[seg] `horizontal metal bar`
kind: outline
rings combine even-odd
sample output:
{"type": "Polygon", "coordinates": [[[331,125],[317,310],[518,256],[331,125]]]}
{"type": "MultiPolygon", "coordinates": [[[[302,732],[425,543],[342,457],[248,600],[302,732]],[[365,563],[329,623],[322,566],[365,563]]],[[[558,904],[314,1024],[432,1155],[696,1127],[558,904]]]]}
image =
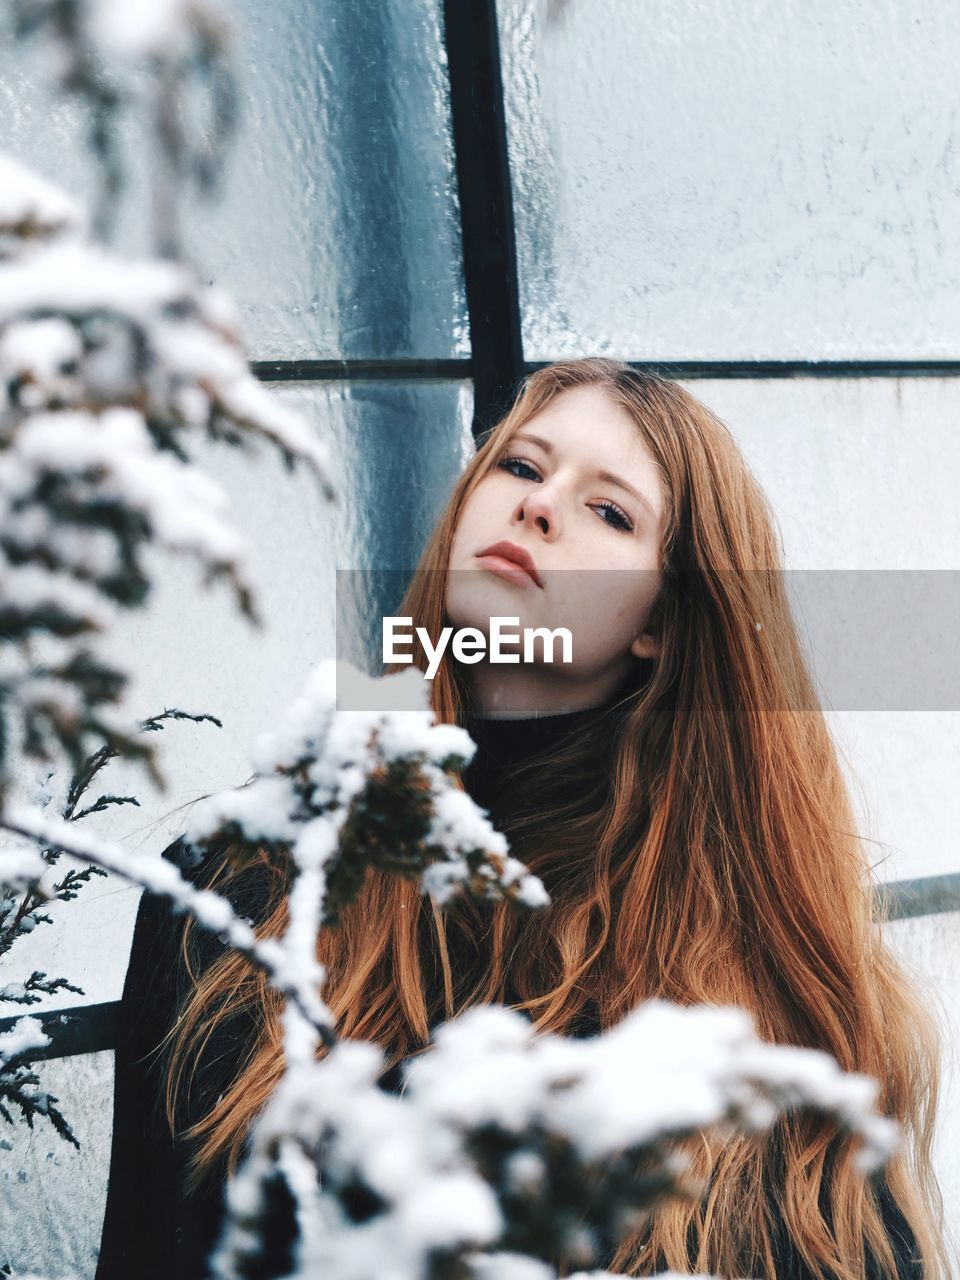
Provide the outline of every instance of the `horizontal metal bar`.
{"type": "MultiPolygon", "coordinates": [[[[960,361],[802,361],[639,361],[624,361],[632,367],[680,380],[707,379],[755,379],[817,377],[838,378],[877,378],[960,377],[960,361]]],[[[443,380],[469,379],[474,376],[473,361],[467,357],[446,359],[414,359],[290,360],[254,361],[251,368],[261,381],[443,380]]],[[[546,367],[550,362],[524,362],[524,373],[546,367]]]]}
{"type": "Polygon", "coordinates": [[[897,881],[877,886],[875,892],[879,900],[888,899],[890,908],[889,915],[890,920],[913,918],[956,911],[960,911],[960,872],[897,881]]]}
{"type": "Polygon", "coordinates": [[[31,1061],[93,1053],[115,1049],[119,1025],[120,1000],[109,1002],[33,1013],[28,1005],[17,1015],[0,1019],[0,1034],[7,1032],[24,1016],[33,1017],[41,1023],[43,1030],[50,1038],[50,1043],[45,1048],[31,1051],[29,1056],[31,1061]]]}
{"type": "MultiPolygon", "coordinates": [[[[119,1023],[120,1001],[104,1003],[31,1014],[40,1021],[51,1042],[45,1049],[31,1052],[31,1061],[99,1052],[115,1047],[119,1023]]],[[[960,872],[878,884],[874,891],[882,905],[889,906],[888,919],[892,921],[960,911],[960,872]]],[[[23,1013],[0,1019],[0,1035],[10,1030],[20,1017],[30,1014],[28,1008],[23,1013]]]]}
{"type": "Polygon", "coordinates": [[[456,359],[407,359],[295,360],[255,361],[251,363],[252,370],[259,379],[266,382],[285,381],[422,380],[445,380],[470,378],[473,372],[472,361],[468,358],[456,359]]]}

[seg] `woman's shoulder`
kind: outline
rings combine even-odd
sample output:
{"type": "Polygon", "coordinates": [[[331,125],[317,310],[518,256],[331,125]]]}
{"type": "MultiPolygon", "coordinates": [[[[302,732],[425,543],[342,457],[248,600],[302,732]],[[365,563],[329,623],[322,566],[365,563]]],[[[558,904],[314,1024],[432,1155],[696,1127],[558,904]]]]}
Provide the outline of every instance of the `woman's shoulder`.
{"type": "Polygon", "coordinates": [[[236,863],[231,853],[230,843],[225,840],[215,842],[204,850],[193,845],[182,833],[163,850],[161,857],[176,866],[184,878],[196,889],[213,891],[224,897],[238,914],[255,924],[260,922],[265,908],[278,887],[278,879],[282,874],[278,865],[262,857],[256,857],[242,863],[236,863]]]}
{"type": "MultiPolygon", "coordinates": [[[[279,873],[276,866],[261,858],[255,858],[241,865],[233,863],[228,841],[217,841],[204,850],[196,847],[182,833],[163,850],[161,857],[176,866],[182,875],[195,889],[213,891],[225,898],[237,915],[255,927],[264,922],[276,900],[279,873]]],[[[192,928],[190,947],[196,965],[203,970],[225,950],[226,944],[213,933],[201,928],[192,928]]],[[[188,912],[179,913],[175,932],[182,934],[186,927],[188,912]]]]}
{"type": "Polygon", "coordinates": [[[222,842],[203,848],[192,843],[183,832],[162,850],[161,858],[174,864],[184,878],[197,888],[205,888],[207,884],[225,864],[227,846],[222,842]]]}

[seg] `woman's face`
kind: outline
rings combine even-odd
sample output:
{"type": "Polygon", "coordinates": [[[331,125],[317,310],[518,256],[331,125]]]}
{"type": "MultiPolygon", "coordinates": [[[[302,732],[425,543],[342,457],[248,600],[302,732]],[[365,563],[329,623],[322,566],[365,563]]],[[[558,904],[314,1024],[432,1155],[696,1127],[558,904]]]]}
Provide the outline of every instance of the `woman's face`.
{"type": "Polygon", "coordinates": [[[631,417],[595,385],[567,389],[517,431],[498,456],[495,468],[480,482],[464,506],[452,546],[446,598],[447,623],[455,627],[474,626],[487,635],[491,616],[518,617],[520,629],[568,627],[573,637],[573,662],[562,664],[557,644],[553,663],[479,664],[465,668],[485,712],[546,714],[598,705],[615,692],[638,658],[657,656],[659,640],[645,632],[647,617],[659,592],[665,497],[657,465],[631,417]],[[541,585],[525,574],[504,572],[503,563],[479,554],[502,539],[530,553],[541,585]]]}

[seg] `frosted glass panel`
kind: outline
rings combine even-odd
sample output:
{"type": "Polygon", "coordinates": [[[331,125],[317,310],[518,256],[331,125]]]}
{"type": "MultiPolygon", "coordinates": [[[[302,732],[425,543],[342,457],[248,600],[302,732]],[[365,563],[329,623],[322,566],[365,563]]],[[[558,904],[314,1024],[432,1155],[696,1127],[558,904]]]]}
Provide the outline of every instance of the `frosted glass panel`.
{"type": "MultiPolygon", "coordinates": [[[[224,197],[218,205],[193,204],[186,219],[186,243],[207,278],[233,291],[241,307],[254,358],[453,357],[469,353],[453,154],[449,134],[447,83],[438,0],[391,0],[345,6],[334,0],[279,0],[267,5],[250,0],[224,5],[234,22],[242,116],[240,132],[230,151],[224,197]]],[[[76,108],[45,91],[49,78],[40,55],[3,39],[0,85],[0,147],[79,194],[91,192],[92,164],[83,149],[84,118],[76,108]]],[[[139,228],[149,222],[142,135],[135,135],[130,193],[118,231],[120,244],[133,252],[145,247],[139,228]]]]}
{"type": "Polygon", "coordinates": [[[934,1161],[943,1194],[948,1236],[960,1247],[960,913],[948,913],[887,924],[885,936],[919,981],[927,985],[928,999],[938,1017],[942,1038],[943,1090],[938,1108],[939,1121],[934,1138],[934,1161]]]}
{"type": "MultiPolygon", "coordinates": [[[[869,571],[960,570],[960,512],[954,495],[960,468],[960,440],[956,428],[960,404],[960,382],[952,378],[882,378],[832,379],[812,377],[787,379],[701,379],[682,384],[727,422],[770,501],[783,540],[788,570],[804,573],[869,571]]],[[[960,817],[956,780],[960,771],[960,712],[889,709],[880,684],[874,710],[839,710],[828,717],[858,785],[853,795],[869,835],[879,843],[870,850],[878,879],[891,880],[960,872],[957,830],[960,817]]],[[[948,637],[928,652],[912,615],[905,608],[890,619],[889,632],[901,638],[904,669],[918,666],[930,651],[952,653],[948,637]]]]}
{"type": "Polygon", "coordinates": [[[960,471],[960,439],[956,427],[960,405],[960,381],[954,378],[834,378],[799,377],[787,379],[695,379],[681,384],[727,422],[769,498],[784,541],[787,567],[792,570],[960,570],[960,509],[955,498],[960,471]]]}
{"type": "Polygon", "coordinates": [[[956,113],[956,70],[960,53],[960,9],[930,0],[784,0],[779,4],[706,5],[696,0],[498,0],[510,151],[513,172],[526,357],[542,361],[589,351],[635,359],[960,358],[960,203],[960,133],[956,113]]]}
{"type": "Polygon", "coordinates": [[[38,1119],[32,1132],[25,1124],[3,1125],[0,1174],[0,1264],[9,1263],[15,1276],[74,1276],[79,1280],[94,1280],[100,1240],[108,1176],[113,1098],[113,1052],[38,1063],[35,1069],[45,1089],[57,1097],[59,1107],[80,1142],[80,1150],[58,1136],[52,1126],[38,1119]]]}

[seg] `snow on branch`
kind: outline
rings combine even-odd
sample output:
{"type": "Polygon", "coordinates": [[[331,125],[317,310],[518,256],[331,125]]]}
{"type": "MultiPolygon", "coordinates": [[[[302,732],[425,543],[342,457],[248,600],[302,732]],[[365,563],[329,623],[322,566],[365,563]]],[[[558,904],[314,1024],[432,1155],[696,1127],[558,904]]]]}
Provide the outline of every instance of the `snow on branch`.
{"type": "MultiPolygon", "coordinates": [[[[257,848],[268,846],[287,860],[292,880],[288,929],[281,939],[259,939],[219,893],[196,889],[171,862],[141,857],[31,806],[8,802],[0,815],[0,826],[11,835],[33,841],[118,875],[162,897],[265,970],[278,991],[289,998],[287,1056],[312,1060],[318,1043],[333,1044],[332,1017],[318,994],[325,972],[316,959],[316,934],[322,923],[334,924],[372,866],[419,878],[423,893],[435,888],[441,904],[458,891],[508,899],[522,909],[545,905],[548,899],[540,881],[508,854],[506,840],[451,777],[476,748],[463,728],[433,724],[430,709],[373,713],[336,711],[336,669],[347,664],[322,663],[280,726],[258,742],[253,756],[258,775],[246,786],[210,797],[196,806],[185,833],[187,841],[208,852],[226,845],[230,857],[241,861],[257,848]]],[[[0,886],[37,868],[17,845],[0,848],[0,886]]],[[[417,687],[426,699],[424,683],[409,672],[384,678],[417,687]]]]}
{"type": "Polygon", "coordinates": [[[335,499],[335,487],[328,474],[329,451],[298,414],[280,404],[249,370],[235,307],[225,292],[202,283],[187,264],[157,260],[125,260],[98,246],[63,237],[54,244],[27,247],[0,265],[0,373],[6,392],[1,407],[11,415],[41,408],[94,410],[119,404],[139,411],[158,446],[184,454],[184,442],[176,437],[179,427],[202,427],[212,438],[243,444],[237,425],[277,447],[288,462],[308,461],[322,478],[326,498],[335,499]]]}
{"type": "MultiPolygon", "coordinates": [[[[518,909],[543,907],[550,900],[541,882],[508,852],[506,839],[453,779],[458,769],[472,757],[476,745],[458,725],[436,725],[420,673],[407,672],[374,682],[402,689],[405,705],[418,698],[420,708],[369,712],[337,710],[336,695],[338,672],[355,684],[368,678],[348,664],[327,659],[316,668],[303,693],[276,729],[260,737],[253,751],[254,778],[243,787],[206,798],[193,809],[183,836],[198,849],[226,847],[229,858],[240,866],[261,848],[282,858],[290,876],[288,925],[282,939],[271,941],[303,994],[324,978],[316,959],[317,929],[336,924],[371,868],[417,880],[422,893],[432,893],[441,906],[457,893],[508,901],[518,909]]],[[[284,1057],[289,1067],[315,1062],[318,1018],[303,1018],[306,1000],[284,1013],[284,1057]]],[[[390,705],[389,691],[370,705],[390,705]]]]}
{"type": "Polygon", "coordinates": [[[85,226],[85,216],[79,204],[41,176],[33,173],[11,157],[0,154],[0,260],[22,250],[30,241],[51,240],[65,232],[78,233],[85,226]]]}
{"type": "Polygon", "coordinates": [[[79,1149],[80,1144],[65,1118],[57,1107],[57,1097],[42,1089],[39,1077],[28,1068],[31,1055],[49,1044],[49,1037],[35,1018],[28,1016],[19,1019],[8,1031],[0,1033],[0,1117],[9,1124],[14,1122],[12,1111],[16,1110],[31,1129],[35,1117],[42,1116],[52,1124],[61,1137],[79,1149]]]}
{"type": "MultiPolygon", "coordinates": [[[[73,199],[11,158],[0,157],[0,820],[8,835],[0,854],[0,955],[50,917],[41,909],[54,897],[68,902],[104,866],[170,900],[261,965],[321,1039],[328,1035],[328,1013],[316,994],[323,973],[286,972],[286,954],[261,945],[224,900],[197,892],[168,865],[127,861],[123,850],[97,842],[71,825],[77,818],[135,798],[104,795],[80,812],[78,798],[104,763],[115,756],[142,762],[162,787],[153,749],[139,730],[159,727],[161,717],[142,727],[116,712],[128,675],[97,658],[93,643],[116,622],[119,610],[142,606],[151,592],[148,555],[153,547],[194,557],[206,579],[226,579],[242,614],[258,622],[247,541],[234,529],[224,488],[192,460],[203,438],[232,447],[264,446],[277,451],[288,467],[307,465],[327,502],[337,500],[328,448],[308,422],[278,402],[248,367],[236,308],[178,254],[177,202],[188,180],[211,192],[233,127],[237,94],[227,56],[228,22],[215,4],[192,0],[13,0],[13,34],[43,41],[64,90],[83,99],[90,111],[90,143],[102,169],[93,219],[73,199]],[[157,259],[131,262],[110,251],[104,241],[121,192],[120,117],[134,106],[147,111],[150,197],[157,259]],[[73,766],[63,822],[13,801],[29,760],[73,766]],[[44,875],[64,851],[84,864],[45,888],[44,875]],[[204,123],[193,112],[204,101],[211,111],[204,123]]],[[[16,1054],[0,1083],[0,1096],[29,1119],[43,1109],[29,1102],[32,1077],[16,1054]]],[[[4,984],[0,1000],[23,1005],[73,985],[35,969],[24,981],[4,984]]],[[[54,1108],[50,1118],[69,1136],[54,1108]]]]}
{"type": "Polygon", "coordinates": [[[305,420],[278,402],[249,370],[235,312],[225,295],[203,284],[184,263],[160,260],[129,262],[83,240],[71,201],[12,162],[0,165],[8,184],[0,201],[0,231],[7,251],[0,261],[0,706],[9,723],[0,740],[0,801],[12,775],[16,751],[47,761],[63,751],[76,770],[97,740],[153,766],[150,748],[136,745],[128,726],[106,714],[122,693],[127,677],[97,661],[88,646],[94,637],[112,626],[118,609],[142,606],[151,589],[145,559],[150,545],[194,557],[208,579],[226,578],[242,613],[257,622],[247,543],[232,524],[226,492],[190,458],[200,435],[236,448],[260,443],[277,450],[289,467],[303,463],[316,475],[325,500],[336,501],[328,447],[305,420]],[[42,665],[26,643],[36,636],[48,643],[42,665]]]}
{"type": "Polygon", "coordinates": [[[149,169],[156,253],[167,258],[179,257],[178,200],[182,188],[191,183],[204,195],[215,192],[238,114],[238,101],[229,48],[230,25],[221,6],[209,0],[12,0],[13,33],[20,39],[40,38],[49,53],[61,90],[84,101],[89,111],[89,147],[98,160],[102,178],[92,222],[99,239],[108,239],[125,182],[120,123],[122,115],[140,109],[147,115],[146,141],[151,151],[149,169]],[[197,97],[207,109],[201,115],[195,107],[197,97]]]}
{"type": "Polygon", "coordinates": [[[429,1052],[404,1065],[405,1091],[397,1097],[377,1087],[384,1055],[368,1042],[340,1041],[320,1063],[299,1063],[287,1073],[254,1125],[249,1157],[227,1189],[228,1221],[211,1263],[216,1280],[235,1280],[257,1269],[259,1233],[277,1210],[276,1181],[283,1178],[295,1199],[299,1238],[293,1277],[322,1276],[334,1280],[420,1280],[425,1277],[528,1275],[554,1280],[556,1267],[590,1267],[664,1195],[700,1196],[702,1189],[668,1141],[711,1129],[721,1135],[741,1130],[760,1136],[786,1106],[810,1106],[827,1113],[863,1140],[856,1157],[863,1171],[878,1167],[898,1147],[899,1126],[873,1111],[879,1085],[869,1077],[844,1074],[830,1056],[815,1050],[770,1045],[757,1039],[751,1016],[733,1007],[682,1007],[655,999],[635,1009],[607,1033],[583,1041],[536,1032],[523,1014],[498,1006],[475,1006],[437,1029],[429,1052]]]}
{"type": "Polygon", "coordinates": [[[202,0],[96,0],[85,5],[89,37],[104,53],[131,59],[190,56],[192,42],[205,32],[211,37],[223,34],[224,28],[221,6],[202,0]]]}
{"type": "MultiPolygon", "coordinates": [[[[422,674],[410,671],[373,681],[347,664],[328,659],[317,666],[303,693],[278,727],[258,740],[252,757],[257,776],[243,787],[205,799],[194,808],[184,831],[187,839],[198,846],[228,840],[288,847],[297,870],[322,870],[322,922],[335,924],[343,907],[356,895],[369,866],[414,878],[442,905],[461,890],[486,898],[505,898],[521,907],[543,907],[549,900],[540,880],[509,854],[507,842],[472,799],[452,782],[452,775],[472,757],[476,747],[464,728],[435,723],[422,674]],[[422,703],[418,710],[338,711],[336,704],[338,674],[354,683],[400,684],[422,703]]],[[[371,705],[389,706],[391,693],[371,697],[371,705]]]]}
{"type": "MultiPolygon", "coordinates": [[[[295,1003],[321,1039],[327,1039],[326,1029],[333,1024],[331,1015],[315,992],[323,977],[323,967],[315,963],[312,967],[291,964],[286,950],[271,939],[258,939],[248,921],[237,916],[227,899],[209,890],[198,890],[167,860],[134,855],[125,847],[83,831],[32,806],[8,803],[0,818],[0,826],[8,832],[53,847],[81,861],[97,865],[169,901],[174,912],[189,912],[201,927],[212,932],[268,973],[275,988],[295,1003]]],[[[0,847],[0,885],[7,879],[7,850],[0,847]]]]}

